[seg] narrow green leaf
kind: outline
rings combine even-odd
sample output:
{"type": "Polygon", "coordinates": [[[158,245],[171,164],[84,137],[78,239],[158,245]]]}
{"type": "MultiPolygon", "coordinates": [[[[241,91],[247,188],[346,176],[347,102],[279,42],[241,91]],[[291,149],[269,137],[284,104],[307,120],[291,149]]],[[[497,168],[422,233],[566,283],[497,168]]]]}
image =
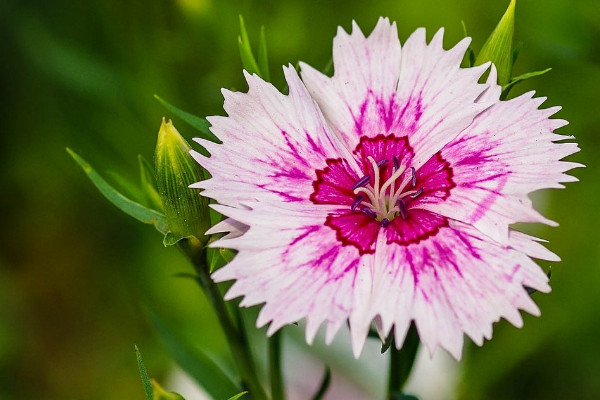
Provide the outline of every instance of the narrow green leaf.
{"type": "Polygon", "coordinates": [[[327,367],[326,365],[326,369],[320,385],[318,390],[312,398],[312,400],[320,400],[323,398],[327,391],[331,382],[331,370],[328,365],[327,367]]]}
{"type": "Polygon", "coordinates": [[[247,32],[244,21],[242,15],[239,16],[240,26],[240,35],[238,38],[238,43],[243,67],[247,72],[251,74],[255,73],[264,78],[257,63],[253,53],[247,32]]]}
{"type": "Polygon", "coordinates": [[[234,396],[229,398],[228,400],[237,400],[241,398],[243,396],[249,392],[245,391],[240,393],[239,393],[234,396]]]}
{"type": "Polygon", "coordinates": [[[113,204],[122,211],[141,222],[154,225],[156,229],[162,233],[166,233],[168,229],[167,227],[165,215],[159,212],[146,207],[124,196],[111,186],[93,169],[89,163],[71,149],[67,148],[66,150],[81,167],[98,190],[113,204]]]}
{"type": "Polygon", "coordinates": [[[391,332],[386,339],[382,344],[381,350],[381,354],[384,354],[394,343],[394,336],[393,332],[391,332]]]}
{"type": "Polygon", "coordinates": [[[141,352],[140,351],[136,344],[135,349],[136,357],[141,378],[144,388],[147,400],[154,400],[153,393],[152,385],[142,358],[141,352]]]}
{"type": "Polygon", "coordinates": [[[156,187],[156,182],[155,178],[154,169],[146,159],[142,156],[138,154],[138,160],[140,171],[140,177],[142,192],[144,193],[147,203],[151,208],[164,212],[163,205],[156,187]]]}
{"type": "Polygon", "coordinates": [[[513,48],[512,44],[514,29],[514,16],[516,0],[511,1],[505,13],[496,27],[490,36],[486,41],[476,59],[475,65],[481,65],[488,61],[492,61],[495,65],[498,72],[498,84],[503,86],[507,84],[510,80],[512,72],[513,58],[513,48]]]}
{"type": "Polygon", "coordinates": [[[170,354],[175,360],[197,383],[201,385],[212,398],[217,399],[224,399],[229,397],[233,393],[239,393],[240,389],[234,380],[214,361],[204,352],[200,349],[181,339],[178,335],[176,331],[162,321],[160,317],[154,312],[150,311],[151,320],[163,342],[164,342],[170,354]]]}
{"type": "Polygon", "coordinates": [[[189,236],[183,237],[173,233],[173,232],[168,231],[165,235],[163,239],[163,245],[166,247],[172,246],[176,244],[180,241],[191,237],[189,236]]]}
{"type": "MultiPolygon", "coordinates": [[[[475,54],[471,46],[472,45],[469,45],[465,53],[465,55],[463,61],[463,66],[468,67],[473,67],[475,64],[475,54]]],[[[463,37],[468,37],[469,35],[468,36],[466,25],[464,21],[461,21],[461,23],[463,31],[463,37]]]]}
{"type": "Polygon", "coordinates": [[[268,61],[268,56],[266,39],[265,28],[264,26],[261,26],[260,35],[259,47],[258,52],[258,66],[262,74],[262,78],[267,81],[270,81],[270,77],[268,61]]]}
{"type": "Polygon", "coordinates": [[[126,197],[145,206],[148,206],[145,203],[145,196],[138,186],[136,185],[123,176],[116,172],[108,169],[105,173],[107,177],[107,182],[111,182],[115,185],[112,185],[115,189],[126,197]]]}
{"type": "Polygon", "coordinates": [[[159,96],[155,94],[154,96],[164,107],[175,115],[183,120],[201,133],[200,137],[215,142],[220,142],[218,138],[209,130],[210,124],[205,118],[202,118],[182,110],[163,99],[159,96]]]}
{"type": "Polygon", "coordinates": [[[553,68],[548,68],[543,70],[527,73],[514,78],[506,85],[502,87],[501,99],[503,100],[506,99],[511,89],[517,84],[531,78],[543,75],[550,71],[553,68]]]}
{"type": "Polygon", "coordinates": [[[184,397],[174,392],[168,392],[163,388],[154,380],[152,380],[152,384],[154,400],[185,400],[184,397]]]}
{"type": "Polygon", "coordinates": [[[523,42],[521,41],[519,41],[514,47],[512,55],[512,59],[513,67],[516,62],[523,46],[523,42]]]}
{"type": "Polygon", "coordinates": [[[330,75],[333,70],[333,60],[331,57],[325,66],[321,71],[324,74],[330,76],[330,75]]]}

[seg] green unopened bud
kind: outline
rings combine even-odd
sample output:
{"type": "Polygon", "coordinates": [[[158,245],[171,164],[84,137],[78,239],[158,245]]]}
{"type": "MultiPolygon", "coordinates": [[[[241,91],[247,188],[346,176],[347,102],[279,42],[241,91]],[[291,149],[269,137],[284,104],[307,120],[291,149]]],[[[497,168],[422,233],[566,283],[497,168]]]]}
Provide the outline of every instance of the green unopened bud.
{"type": "Polygon", "coordinates": [[[153,400],[186,400],[182,396],[176,393],[172,392],[168,392],[164,389],[154,380],[152,380],[153,396],[153,400]]]}
{"type": "Polygon", "coordinates": [[[164,241],[165,245],[171,245],[183,238],[193,236],[202,242],[206,240],[205,232],[210,226],[210,219],[207,199],[199,195],[198,190],[190,189],[189,185],[203,179],[203,173],[201,167],[189,154],[191,147],[179,133],[173,125],[171,121],[167,122],[163,119],[158,137],[155,155],[155,165],[157,186],[167,220],[169,231],[164,241]]]}
{"type": "Polygon", "coordinates": [[[511,1],[504,15],[490,36],[484,44],[475,61],[475,65],[479,65],[491,60],[496,66],[498,74],[498,84],[504,86],[510,81],[512,72],[513,60],[513,39],[515,15],[515,6],[516,0],[511,1]]]}

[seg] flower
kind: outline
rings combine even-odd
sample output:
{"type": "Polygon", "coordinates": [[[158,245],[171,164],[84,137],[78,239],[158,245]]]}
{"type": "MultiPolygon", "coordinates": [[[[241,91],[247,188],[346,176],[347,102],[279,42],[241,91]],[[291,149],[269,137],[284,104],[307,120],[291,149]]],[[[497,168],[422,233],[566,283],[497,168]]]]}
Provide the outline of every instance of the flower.
{"type": "Polygon", "coordinates": [[[576,143],[554,143],[569,138],[552,132],[568,122],[549,118],[561,108],[537,109],[545,98],[533,98],[533,92],[502,102],[495,69],[490,63],[473,68],[458,67],[471,39],[465,38],[449,51],[442,48],[443,30],[439,30],[427,45],[424,28],[415,31],[401,48],[395,24],[382,17],[367,38],[354,22],[351,35],[340,28],[333,42],[334,75],[330,78],[301,62],[302,81],[292,66],[283,67],[290,95],[284,95],[255,75],[245,74],[249,87],[247,94],[223,90],[227,116],[210,117],[211,129],[223,144],[197,139],[211,154],[210,158],[193,151],[193,156],[213,177],[193,185],[218,203],[213,208],[229,218],[213,227],[208,233],[231,232],[212,246],[236,249],[239,254],[227,265],[213,274],[215,281],[236,280],[225,296],[229,300],[243,295],[242,307],[264,303],[257,320],[258,327],[270,323],[268,334],[304,318],[309,344],[325,321],[327,343],[348,320],[355,357],[359,356],[373,320],[383,337],[394,329],[396,345],[400,349],[410,324],[415,323],[421,340],[430,352],[441,346],[459,360],[465,333],[478,345],[492,336],[492,324],[503,317],[516,326],[522,326],[519,308],[537,316],[540,312],[523,286],[549,293],[548,278],[530,257],[551,261],[560,259],[540,244],[538,239],[508,228],[515,222],[537,222],[556,225],[535,211],[527,194],[541,188],[561,188],[561,182],[577,181],[564,173],[580,164],[558,160],[578,151],[576,143]],[[485,84],[477,83],[485,70],[491,70],[485,84]]]}

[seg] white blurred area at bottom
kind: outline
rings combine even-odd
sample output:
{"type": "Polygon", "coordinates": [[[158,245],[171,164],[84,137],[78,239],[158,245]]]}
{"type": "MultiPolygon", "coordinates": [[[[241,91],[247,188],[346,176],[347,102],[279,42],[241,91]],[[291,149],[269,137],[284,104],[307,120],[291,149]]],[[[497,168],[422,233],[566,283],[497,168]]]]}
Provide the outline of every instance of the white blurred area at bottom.
{"type": "MultiPolygon", "coordinates": [[[[332,376],[331,383],[323,400],[376,400],[385,398],[389,360],[389,353],[380,354],[381,343],[377,340],[369,339],[359,360],[352,358],[348,329],[342,329],[331,346],[325,346],[323,337],[318,335],[314,346],[310,347],[305,344],[300,333],[303,328],[302,323],[300,327],[287,327],[283,342],[283,362],[285,378],[286,400],[309,400],[317,391],[325,371],[325,363],[331,367],[332,376]],[[299,331],[288,335],[291,329],[299,331]]],[[[416,395],[421,400],[454,400],[461,366],[444,351],[437,351],[431,359],[425,348],[421,347],[418,353],[414,368],[405,388],[405,393],[416,395]]],[[[212,400],[180,367],[175,367],[163,386],[169,391],[174,391],[180,394],[187,400],[212,400]]]]}

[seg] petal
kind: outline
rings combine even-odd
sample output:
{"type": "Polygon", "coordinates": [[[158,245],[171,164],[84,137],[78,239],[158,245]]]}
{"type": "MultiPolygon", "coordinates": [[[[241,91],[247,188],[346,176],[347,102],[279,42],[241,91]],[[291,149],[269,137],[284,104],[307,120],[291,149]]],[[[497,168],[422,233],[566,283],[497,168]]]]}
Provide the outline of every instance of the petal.
{"type": "MultiPolygon", "coordinates": [[[[312,182],[316,178],[315,171],[323,167],[326,159],[346,156],[346,151],[331,132],[317,106],[309,95],[294,69],[290,67],[283,69],[291,92],[288,96],[281,95],[271,84],[265,82],[255,75],[246,74],[249,87],[248,93],[223,92],[225,99],[224,107],[229,117],[209,117],[212,132],[224,143],[219,144],[197,139],[210,153],[212,157],[206,157],[196,152],[192,152],[193,157],[212,174],[212,178],[192,185],[193,187],[205,189],[202,195],[216,199],[220,204],[237,205],[245,201],[259,201],[300,203],[309,202],[309,195],[313,192],[312,182]]],[[[359,169],[349,155],[349,168],[359,169]]]]}
{"type": "Polygon", "coordinates": [[[455,185],[448,198],[426,197],[417,206],[473,225],[483,233],[504,244],[508,244],[509,224],[520,222],[540,222],[552,225],[556,224],[540,215],[533,207],[528,194],[533,191],[545,188],[562,188],[561,183],[577,180],[564,172],[581,165],[559,160],[580,150],[576,143],[555,143],[568,137],[554,134],[553,130],[565,124],[565,120],[549,119],[558,109],[537,109],[544,99],[532,98],[533,93],[528,93],[511,100],[499,102],[478,116],[469,127],[443,149],[441,153],[452,169],[452,179],[455,185]]]}
{"type": "Polygon", "coordinates": [[[415,321],[421,340],[432,354],[438,346],[449,351],[455,358],[460,359],[463,345],[463,332],[479,345],[492,336],[492,324],[501,318],[505,318],[517,327],[523,324],[518,308],[538,316],[539,311],[523,287],[524,285],[545,292],[549,291],[548,279],[538,266],[521,251],[492,242],[472,227],[458,222],[450,222],[449,226],[441,228],[438,234],[424,241],[406,246],[384,246],[377,248],[375,258],[375,272],[373,283],[373,295],[367,317],[380,319],[382,332],[387,335],[393,324],[395,330],[397,347],[400,347],[411,320],[415,321]]]}
{"type": "Polygon", "coordinates": [[[425,42],[425,29],[418,29],[407,41],[401,55],[395,23],[390,25],[388,19],[380,19],[372,34],[366,39],[355,24],[350,36],[340,29],[334,41],[334,76],[329,78],[307,65],[302,63],[302,78],[332,127],[349,148],[355,148],[361,136],[373,136],[392,133],[397,136],[408,136],[417,156],[413,166],[420,166],[452,139],[472,121],[475,116],[491,104],[476,101],[488,86],[477,83],[479,76],[488,68],[489,64],[467,69],[458,68],[470,40],[465,39],[452,49],[445,52],[442,46],[443,31],[439,30],[429,45],[425,42]]]}
{"type": "Polygon", "coordinates": [[[247,307],[264,303],[257,320],[257,327],[270,323],[268,334],[272,334],[283,326],[305,318],[307,341],[311,343],[321,323],[327,322],[327,342],[331,341],[336,333],[354,310],[364,308],[365,296],[370,293],[373,255],[360,255],[355,247],[341,245],[332,229],[324,225],[324,216],[313,210],[298,211],[290,208],[278,208],[274,206],[264,209],[261,204],[251,210],[227,207],[216,205],[214,209],[250,227],[245,234],[237,238],[215,241],[211,246],[235,249],[239,252],[232,261],[212,275],[215,281],[236,280],[227,293],[226,299],[245,296],[240,305],[247,307]]]}

